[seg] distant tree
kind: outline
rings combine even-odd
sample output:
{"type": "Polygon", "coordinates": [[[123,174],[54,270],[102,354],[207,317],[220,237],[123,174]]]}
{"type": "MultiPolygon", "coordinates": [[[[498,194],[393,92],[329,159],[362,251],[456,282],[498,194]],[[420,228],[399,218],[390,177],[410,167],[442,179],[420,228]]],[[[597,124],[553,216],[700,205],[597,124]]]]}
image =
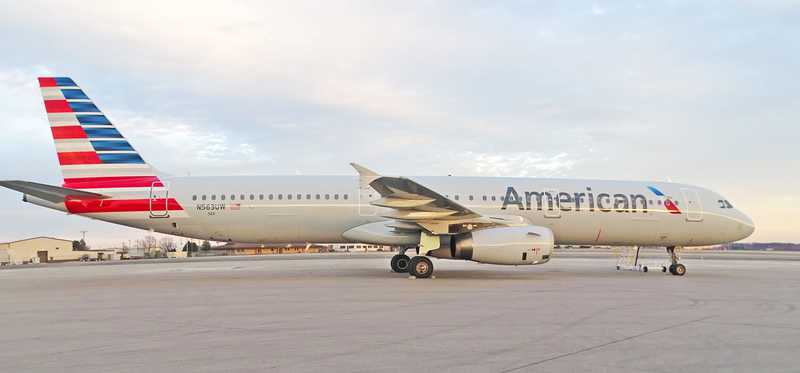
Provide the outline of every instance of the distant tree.
{"type": "Polygon", "coordinates": [[[156,248],[158,247],[158,243],[157,239],[153,236],[148,235],[144,237],[144,244],[146,249],[151,249],[156,248]]]}
{"type": "Polygon", "coordinates": [[[158,245],[162,252],[167,253],[165,252],[170,252],[174,251],[177,247],[177,245],[174,239],[170,237],[164,237],[160,240],[158,245]]]}
{"type": "Polygon", "coordinates": [[[76,240],[73,240],[72,243],[72,250],[75,251],[80,250],[80,242],[76,240]]]}
{"type": "Polygon", "coordinates": [[[211,250],[211,245],[209,241],[206,240],[202,242],[200,249],[203,251],[207,251],[211,250]]]}
{"type": "Polygon", "coordinates": [[[91,248],[86,244],[86,243],[84,239],[81,239],[79,242],[79,250],[87,250],[91,248]]]}

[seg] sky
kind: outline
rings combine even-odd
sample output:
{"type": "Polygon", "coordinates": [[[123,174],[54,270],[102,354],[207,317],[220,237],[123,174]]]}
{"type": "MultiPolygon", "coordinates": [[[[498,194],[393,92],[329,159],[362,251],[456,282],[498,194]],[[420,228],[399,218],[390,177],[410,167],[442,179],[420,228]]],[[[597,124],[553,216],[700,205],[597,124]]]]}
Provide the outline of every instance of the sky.
{"type": "MultiPolygon", "coordinates": [[[[800,241],[800,153],[797,148],[800,138],[800,47],[800,4],[795,1],[401,1],[340,1],[336,2],[276,1],[0,1],[0,125],[4,130],[0,140],[0,179],[18,179],[58,184],[62,181],[35,77],[71,76],[150,163],[174,175],[355,174],[347,163],[357,161],[383,174],[556,177],[673,181],[700,185],[721,193],[755,220],[758,229],[747,241],[800,241]]],[[[87,231],[87,240],[99,247],[142,237],[145,232],[47,210],[21,202],[18,192],[0,189],[0,242],[41,235],[75,238],[87,231]]]]}

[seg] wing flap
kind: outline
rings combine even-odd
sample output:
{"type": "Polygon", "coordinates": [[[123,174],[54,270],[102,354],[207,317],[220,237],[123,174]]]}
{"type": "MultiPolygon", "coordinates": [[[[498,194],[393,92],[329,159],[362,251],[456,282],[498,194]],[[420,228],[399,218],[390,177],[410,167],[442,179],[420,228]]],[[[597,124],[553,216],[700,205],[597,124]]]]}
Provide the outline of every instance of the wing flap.
{"type": "Polygon", "coordinates": [[[428,204],[434,201],[434,199],[425,198],[415,199],[398,198],[393,195],[393,196],[381,198],[381,199],[371,202],[372,205],[383,207],[392,208],[411,208],[420,207],[428,204]]]}

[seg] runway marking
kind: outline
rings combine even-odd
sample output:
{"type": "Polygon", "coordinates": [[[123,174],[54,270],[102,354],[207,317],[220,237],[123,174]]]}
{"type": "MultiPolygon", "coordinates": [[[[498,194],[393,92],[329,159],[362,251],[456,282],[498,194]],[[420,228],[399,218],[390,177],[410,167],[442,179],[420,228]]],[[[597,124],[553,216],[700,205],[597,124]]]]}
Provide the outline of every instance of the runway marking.
{"type": "Polygon", "coordinates": [[[661,328],[644,332],[623,338],[618,339],[597,345],[558,355],[526,364],[506,370],[501,371],[501,373],[505,373],[512,372],[544,363],[575,355],[619,343],[631,340],[640,337],[660,332],[682,326],[707,320],[719,316],[717,315],[713,315],[695,319],[661,328]]]}

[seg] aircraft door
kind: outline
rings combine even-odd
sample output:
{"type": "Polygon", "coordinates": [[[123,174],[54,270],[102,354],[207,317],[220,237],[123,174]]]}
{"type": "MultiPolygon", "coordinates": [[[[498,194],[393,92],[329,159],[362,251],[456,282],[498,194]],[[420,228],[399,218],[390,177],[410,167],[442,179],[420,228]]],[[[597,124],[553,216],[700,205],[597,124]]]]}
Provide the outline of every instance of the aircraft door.
{"type": "Polygon", "coordinates": [[[681,191],[682,192],[684,205],[681,206],[684,213],[685,213],[686,221],[693,222],[698,222],[703,221],[703,210],[701,201],[698,194],[696,190],[686,188],[682,188],[681,191]]]}
{"type": "Polygon", "coordinates": [[[151,184],[149,196],[149,218],[169,218],[169,212],[168,205],[169,201],[169,192],[168,183],[164,182],[162,187],[162,182],[158,181],[155,181],[151,184]]]}

